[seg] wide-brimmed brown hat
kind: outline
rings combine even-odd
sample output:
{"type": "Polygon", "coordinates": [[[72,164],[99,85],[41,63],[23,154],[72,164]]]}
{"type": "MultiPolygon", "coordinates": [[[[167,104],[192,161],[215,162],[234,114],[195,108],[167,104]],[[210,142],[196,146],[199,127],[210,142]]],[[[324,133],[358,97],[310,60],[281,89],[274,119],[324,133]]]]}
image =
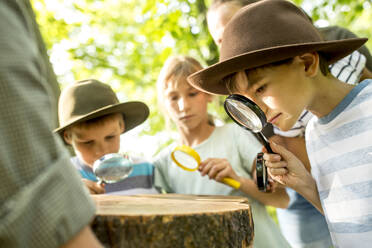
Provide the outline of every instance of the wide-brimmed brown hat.
{"type": "Polygon", "coordinates": [[[206,92],[225,95],[229,93],[225,85],[221,80],[225,77],[239,71],[253,68],[276,62],[297,56],[307,52],[321,52],[330,65],[333,63],[357,49],[368,40],[365,38],[357,38],[340,40],[324,41],[320,34],[301,9],[289,2],[284,0],[263,0],[249,5],[240,9],[228,23],[223,34],[219,62],[189,76],[188,81],[195,87],[206,92]]]}
{"type": "Polygon", "coordinates": [[[60,126],[53,131],[62,134],[65,129],[75,124],[110,114],[117,113],[122,113],[124,118],[125,126],[125,132],[135,127],[145,121],[149,114],[149,109],[145,103],[137,101],[132,101],[120,103],[116,95],[110,86],[94,79],[89,79],[76,82],[64,89],[60,95],[58,113],[60,126]]]}

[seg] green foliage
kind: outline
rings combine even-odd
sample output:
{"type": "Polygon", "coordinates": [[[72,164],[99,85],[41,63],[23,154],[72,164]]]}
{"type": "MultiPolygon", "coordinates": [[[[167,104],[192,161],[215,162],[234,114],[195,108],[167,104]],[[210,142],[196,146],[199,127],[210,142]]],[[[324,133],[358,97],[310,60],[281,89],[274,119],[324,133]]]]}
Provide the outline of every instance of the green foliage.
{"type": "MultiPolygon", "coordinates": [[[[162,116],[157,106],[155,84],[159,72],[166,58],[171,54],[180,54],[193,56],[206,65],[218,62],[218,50],[208,32],[205,17],[207,6],[213,0],[103,0],[32,0],[33,5],[54,67],[58,77],[61,87],[76,80],[88,78],[96,78],[111,85],[123,100],[143,100],[150,106],[151,114],[149,120],[149,126],[143,132],[152,135],[163,129],[165,124],[162,116]]],[[[336,24],[350,29],[360,36],[370,37],[372,28],[372,8],[370,0],[292,0],[297,4],[302,6],[312,17],[316,23],[336,24]]],[[[221,119],[228,120],[221,106],[223,99],[219,97],[211,108],[211,114],[219,115],[221,119]]],[[[371,40],[367,45],[372,49],[371,40]]]]}
{"type": "MultiPolygon", "coordinates": [[[[207,7],[213,0],[71,0],[32,0],[39,24],[61,87],[76,80],[95,78],[110,84],[118,94],[122,101],[127,100],[143,100],[150,106],[150,117],[147,125],[141,133],[152,135],[164,129],[165,123],[157,104],[155,84],[159,72],[166,58],[172,54],[189,55],[195,57],[205,65],[209,65],[218,61],[218,50],[208,32],[205,17],[207,7]]],[[[372,4],[370,0],[291,0],[302,7],[313,19],[315,24],[328,25],[338,25],[349,29],[361,37],[371,37],[372,29],[372,4]]],[[[228,119],[222,108],[223,98],[218,96],[210,108],[211,115],[219,116],[224,122],[228,119]]],[[[275,208],[267,207],[269,213],[277,223],[275,208]]],[[[170,143],[166,140],[155,149],[155,153],[170,143]]],[[[372,52],[372,41],[368,41],[367,45],[372,52]]]]}
{"type": "Polygon", "coordinates": [[[164,128],[164,122],[156,105],[155,83],[159,72],[165,59],[171,54],[179,54],[190,55],[207,64],[216,62],[218,57],[217,52],[212,40],[207,31],[204,14],[206,7],[203,1],[199,0],[193,4],[186,0],[158,1],[135,0],[123,1],[90,1],[86,0],[74,1],[50,0],[34,0],[33,5],[56,72],[62,87],[67,84],[77,80],[88,78],[95,78],[111,84],[115,91],[121,93],[124,100],[145,100],[151,108],[150,124],[151,128],[144,131],[153,134],[164,128]]]}
{"type": "MultiPolygon", "coordinates": [[[[295,0],[296,4],[301,4],[308,13],[310,13],[315,24],[327,25],[336,25],[344,27],[350,30],[357,35],[361,37],[371,37],[372,31],[372,0],[316,0],[318,1],[310,0],[295,0]]],[[[372,50],[372,42],[370,39],[367,43],[367,46],[371,52],[372,50]]]]}

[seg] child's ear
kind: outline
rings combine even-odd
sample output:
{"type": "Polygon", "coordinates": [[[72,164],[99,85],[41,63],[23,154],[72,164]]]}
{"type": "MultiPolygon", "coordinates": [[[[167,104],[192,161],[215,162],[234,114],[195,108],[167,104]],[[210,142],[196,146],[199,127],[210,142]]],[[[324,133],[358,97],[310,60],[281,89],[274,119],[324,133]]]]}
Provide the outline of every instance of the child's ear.
{"type": "Polygon", "coordinates": [[[207,94],[207,102],[210,103],[213,101],[214,97],[213,95],[209,94],[207,94]]]}
{"type": "Polygon", "coordinates": [[[63,138],[66,143],[70,145],[72,145],[71,132],[71,130],[67,130],[69,129],[63,131],[63,138]]]}
{"type": "Polygon", "coordinates": [[[311,53],[306,53],[300,56],[299,57],[304,65],[305,70],[305,74],[310,77],[312,77],[316,76],[319,70],[319,55],[315,52],[311,53]]]}
{"type": "Polygon", "coordinates": [[[125,130],[125,124],[124,117],[119,120],[120,133],[123,133],[125,130]]]}

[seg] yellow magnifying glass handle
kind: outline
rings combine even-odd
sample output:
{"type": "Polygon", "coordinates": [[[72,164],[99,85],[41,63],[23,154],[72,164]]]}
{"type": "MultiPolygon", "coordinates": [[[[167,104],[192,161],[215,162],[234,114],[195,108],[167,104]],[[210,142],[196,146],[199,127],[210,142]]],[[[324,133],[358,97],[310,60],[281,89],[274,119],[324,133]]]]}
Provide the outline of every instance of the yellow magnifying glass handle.
{"type": "Polygon", "coordinates": [[[239,189],[241,184],[238,181],[231,178],[226,178],[228,177],[224,178],[223,177],[222,182],[236,189],[239,189]]]}

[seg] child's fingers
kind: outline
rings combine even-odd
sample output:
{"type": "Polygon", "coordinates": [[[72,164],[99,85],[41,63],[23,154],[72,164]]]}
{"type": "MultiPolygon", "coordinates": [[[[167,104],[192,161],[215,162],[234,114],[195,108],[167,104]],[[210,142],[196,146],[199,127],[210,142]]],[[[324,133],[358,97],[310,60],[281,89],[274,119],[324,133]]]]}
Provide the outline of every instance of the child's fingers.
{"type": "Polygon", "coordinates": [[[266,193],[271,193],[275,192],[275,187],[276,189],[275,185],[275,182],[273,180],[269,180],[266,188],[266,193]]]}
{"type": "Polygon", "coordinates": [[[266,161],[265,163],[266,167],[271,168],[284,168],[288,166],[288,163],[285,161],[272,162],[266,161]]]}
{"type": "Polygon", "coordinates": [[[294,155],[284,147],[271,141],[270,144],[270,146],[275,153],[279,154],[282,158],[282,159],[287,161],[291,159],[294,155]]]}
{"type": "Polygon", "coordinates": [[[215,180],[221,182],[224,178],[229,177],[230,177],[230,168],[226,167],[224,168],[220,171],[219,172],[216,176],[215,180]]]}
{"type": "Polygon", "coordinates": [[[288,171],[286,168],[269,168],[268,170],[270,175],[274,176],[274,177],[276,176],[280,176],[285,175],[289,172],[288,171]]]}
{"type": "Polygon", "coordinates": [[[210,170],[208,174],[209,178],[211,179],[215,179],[218,173],[226,167],[223,164],[219,163],[214,163],[212,168],[210,170]]]}
{"type": "Polygon", "coordinates": [[[207,163],[201,168],[200,172],[202,176],[204,176],[208,174],[212,166],[212,165],[211,163],[207,163]]]}
{"type": "Polygon", "coordinates": [[[199,164],[198,170],[201,172],[202,176],[206,175],[209,171],[212,165],[211,166],[211,162],[213,162],[213,159],[209,158],[203,161],[199,164]]]}
{"type": "Polygon", "coordinates": [[[104,184],[100,184],[96,183],[94,184],[93,185],[93,189],[96,193],[97,194],[104,194],[105,192],[104,184]]]}
{"type": "Polygon", "coordinates": [[[94,182],[90,180],[86,179],[83,178],[82,180],[85,185],[88,189],[91,194],[98,194],[103,190],[101,190],[95,186],[98,185],[94,182]]]}
{"type": "Polygon", "coordinates": [[[276,154],[264,153],[263,158],[265,161],[276,162],[281,161],[282,158],[281,157],[279,154],[276,154]]]}
{"type": "Polygon", "coordinates": [[[275,192],[278,184],[277,183],[277,182],[271,179],[270,181],[269,179],[270,192],[275,192]]]}
{"type": "Polygon", "coordinates": [[[269,176],[268,179],[270,181],[278,181],[277,178],[288,174],[288,169],[286,167],[274,168],[267,167],[267,171],[269,176]]]}
{"type": "Polygon", "coordinates": [[[286,181],[285,183],[284,178],[283,176],[273,176],[272,179],[282,185],[286,185],[286,181]]]}
{"type": "Polygon", "coordinates": [[[202,171],[206,165],[210,162],[211,159],[209,158],[205,160],[200,163],[198,169],[200,171],[202,171]]]}
{"type": "Polygon", "coordinates": [[[105,184],[99,184],[95,182],[89,180],[83,179],[83,181],[88,188],[91,194],[104,194],[105,192],[105,187],[104,189],[105,184]]]}
{"type": "Polygon", "coordinates": [[[105,189],[101,186],[97,186],[99,185],[93,182],[92,184],[86,185],[89,190],[91,194],[103,194],[105,193],[105,189]]]}

